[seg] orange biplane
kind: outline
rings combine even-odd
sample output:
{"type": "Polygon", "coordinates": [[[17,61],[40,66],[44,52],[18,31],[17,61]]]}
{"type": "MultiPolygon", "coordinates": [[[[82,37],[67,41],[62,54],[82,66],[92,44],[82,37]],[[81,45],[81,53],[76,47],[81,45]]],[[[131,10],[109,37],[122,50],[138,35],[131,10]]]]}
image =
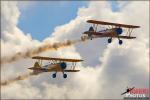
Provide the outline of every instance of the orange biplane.
{"type": "Polygon", "coordinates": [[[46,57],[34,56],[36,57],[32,57],[32,59],[39,59],[37,60],[39,61],[35,62],[34,67],[28,68],[29,69],[33,70],[33,75],[36,75],[43,72],[55,72],[52,76],[53,78],[57,78],[56,77],[57,72],[61,72],[63,73],[63,77],[66,78],[67,78],[67,74],[64,73],[67,72],[78,72],[81,70],[75,70],[76,64],[78,62],[84,61],[80,59],[70,59],[58,58],[54,58],[46,57]],[[42,66],[42,60],[47,60],[51,61],[50,64],[49,64],[42,66]],[[72,62],[72,64],[71,69],[66,69],[67,67],[67,63],[65,62],[72,62]]]}
{"type": "Polygon", "coordinates": [[[91,39],[92,41],[92,38],[96,38],[109,37],[108,42],[109,43],[113,42],[112,41],[112,38],[118,38],[120,46],[123,42],[120,38],[127,39],[133,39],[137,37],[131,36],[131,34],[133,29],[136,28],[140,28],[140,26],[130,25],[115,23],[100,21],[93,20],[89,20],[86,22],[91,23],[94,25],[90,27],[89,30],[84,32],[82,37],[80,38],[83,40],[87,39],[91,39]],[[109,27],[103,30],[97,31],[98,24],[99,26],[102,25],[106,25],[109,27]],[[121,35],[123,32],[123,28],[126,29],[127,33],[125,36],[121,35]]]}

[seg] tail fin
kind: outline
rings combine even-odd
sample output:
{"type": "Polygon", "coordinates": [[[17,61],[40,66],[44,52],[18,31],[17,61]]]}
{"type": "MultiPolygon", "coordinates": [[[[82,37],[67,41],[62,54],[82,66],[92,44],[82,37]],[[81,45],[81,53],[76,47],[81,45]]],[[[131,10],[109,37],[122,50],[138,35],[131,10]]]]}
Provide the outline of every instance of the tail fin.
{"type": "Polygon", "coordinates": [[[34,66],[29,68],[27,68],[33,70],[33,74],[34,74],[36,75],[42,71],[39,70],[41,67],[38,62],[35,62],[34,66]]]}
{"type": "Polygon", "coordinates": [[[35,68],[41,68],[38,62],[35,62],[34,67],[35,68]]]}
{"type": "Polygon", "coordinates": [[[41,67],[38,62],[35,62],[34,66],[27,69],[34,69],[32,70],[36,69],[41,68],[41,67]]]}

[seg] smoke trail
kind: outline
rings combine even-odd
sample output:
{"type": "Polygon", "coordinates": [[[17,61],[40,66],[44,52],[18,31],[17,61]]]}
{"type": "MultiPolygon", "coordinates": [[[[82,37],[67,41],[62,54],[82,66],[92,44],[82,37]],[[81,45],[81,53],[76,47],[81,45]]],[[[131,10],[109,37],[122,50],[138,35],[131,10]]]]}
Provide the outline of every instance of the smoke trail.
{"type": "Polygon", "coordinates": [[[84,41],[80,39],[77,40],[71,40],[73,41],[68,40],[64,42],[61,42],[55,43],[51,45],[48,43],[46,43],[36,48],[27,50],[26,52],[19,52],[14,55],[10,57],[7,57],[1,58],[1,63],[0,61],[1,64],[10,63],[18,60],[22,58],[32,57],[33,55],[41,53],[48,50],[56,50],[60,48],[70,46],[77,43],[84,41]]]}
{"type": "Polygon", "coordinates": [[[32,75],[34,74],[32,73],[27,73],[22,75],[21,75],[17,77],[10,79],[6,81],[1,82],[1,86],[6,86],[17,81],[26,79],[27,78],[31,76],[32,75]]]}

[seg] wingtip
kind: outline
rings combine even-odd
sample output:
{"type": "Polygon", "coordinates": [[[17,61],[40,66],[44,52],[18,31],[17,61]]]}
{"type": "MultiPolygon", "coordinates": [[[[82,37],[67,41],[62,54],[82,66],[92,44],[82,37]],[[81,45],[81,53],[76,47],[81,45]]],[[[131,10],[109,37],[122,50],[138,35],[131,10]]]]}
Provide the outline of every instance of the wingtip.
{"type": "Polygon", "coordinates": [[[80,60],[83,61],[85,60],[80,60]]]}
{"type": "Polygon", "coordinates": [[[92,21],[95,21],[93,20],[89,20],[85,21],[88,22],[88,23],[92,21]]]}
{"type": "Polygon", "coordinates": [[[40,56],[33,56],[32,59],[34,59],[40,56]]]}

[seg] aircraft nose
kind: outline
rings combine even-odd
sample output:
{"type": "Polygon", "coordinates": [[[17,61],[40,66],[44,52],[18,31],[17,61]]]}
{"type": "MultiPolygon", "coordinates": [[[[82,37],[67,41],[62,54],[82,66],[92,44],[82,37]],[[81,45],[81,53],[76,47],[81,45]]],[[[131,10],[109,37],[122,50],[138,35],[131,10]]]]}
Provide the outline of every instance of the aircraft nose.
{"type": "Polygon", "coordinates": [[[68,66],[67,65],[65,62],[61,62],[63,63],[60,63],[60,67],[63,69],[64,69],[68,66]]]}
{"type": "Polygon", "coordinates": [[[122,34],[123,31],[122,28],[118,28],[117,27],[116,32],[118,35],[122,34]]]}

